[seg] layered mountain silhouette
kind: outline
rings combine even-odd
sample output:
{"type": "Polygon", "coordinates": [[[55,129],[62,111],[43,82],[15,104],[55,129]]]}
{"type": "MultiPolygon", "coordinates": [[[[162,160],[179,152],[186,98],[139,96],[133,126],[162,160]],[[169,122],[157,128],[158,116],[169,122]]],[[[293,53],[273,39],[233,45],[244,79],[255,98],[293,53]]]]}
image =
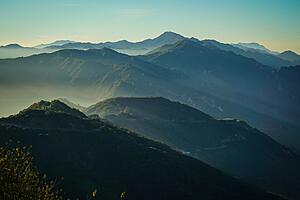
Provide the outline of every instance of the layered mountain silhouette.
{"type": "Polygon", "coordinates": [[[64,45],[70,43],[75,43],[75,41],[67,40],[58,40],[50,43],[42,44],[35,46],[35,48],[47,48],[53,46],[59,46],[64,45]]]}
{"type": "MultiPolygon", "coordinates": [[[[19,93],[25,97],[18,104],[25,106],[36,99],[45,98],[50,99],[62,96],[76,100],[84,105],[89,105],[102,99],[120,96],[161,96],[182,102],[200,109],[216,118],[234,117],[245,120],[251,125],[264,131],[277,140],[296,149],[299,147],[299,111],[298,107],[299,97],[299,67],[286,67],[279,70],[261,64],[252,59],[247,58],[228,51],[221,50],[202,41],[186,39],[175,44],[164,46],[153,51],[145,56],[128,56],[107,48],[84,50],[62,50],[48,54],[43,54],[22,58],[0,60],[0,66],[1,72],[0,77],[2,94],[9,99],[21,99],[15,94],[19,93]],[[12,96],[10,91],[17,91],[12,96]]],[[[8,104],[12,101],[3,102],[8,104]]]]}
{"type": "Polygon", "coordinates": [[[269,191],[282,194],[296,199],[299,198],[300,175],[299,171],[300,163],[300,157],[285,147],[275,141],[263,133],[251,127],[242,121],[233,119],[217,120],[206,114],[198,110],[183,104],[177,102],[173,102],[164,98],[127,98],[121,97],[102,101],[89,107],[84,112],[88,115],[98,115],[119,126],[127,128],[142,135],[143,136],[167,144],[181,152],[199,159],[233,176],[262,187],[269,191]]]}
{"type": "Polygon", "coordinates": [[[55,50],[39,49],[32,47],[24,47],[18,44],[7,44],[9,45],[1,46],[0,47],[0,59],[7,58],[14,58],[18,57],[29,56],[35,54],[46,53],[50,53],[54,51],[55,50]]]}
{"type": "Polygon", "coordinates": [[[113,42],[96,43],[59,40],[52,43],[29,47],[13,44],[0,47],[0,60],[0,116],[6,116],[28,107],[17,114],[0,120],[0,142],[3,146],[8,141],[19,141],[19,145],[32,146],[36,165],[51,177],[64,176],[66,181],[62,185],[72,197],[86,198],[86,194],[96,189],[102,192],[100,199],[118,199],[121,192],[125,191],[130,199],[277,199],[280,198],[267,192],[293,199],[300,199],[299,195],[300,111],[300,68],[299,55],[291,51],[281,52],[274,52],[257,43],[224,44],[214,40],[199,40],[195,38],[188,39],[174,32],[166,32],[156,38],[135,42],[124,40],[113,42]],[[41,99],[55,99],[62,96],[59,100],[35,102],[41,99]],[[260,190],[247,184],[253,184],[264,189],[260,190]]]}
{"type": "MultiPolygon", "coordinates": [[[[234,90],[238,93],[255,97],[262,101],[269,101],[269,98],[273,95],[278,95],[280,91],[285,92],[287,88],[278,88],[278,83],[277,79],[280,78],[282,70],[275,70],[268,66],[259,63],[251,59],[228,52],[224,51],[208,46],[206,42],[187,40],[171,45],[165,46],[154,51],[145,56],[147,60],[159,65],[188,74],[193,81],[204,82],[209,82],[217,87],[221,87],[225,89],[234,90]],[[205,73],[203,78],[203,73],[205,73]]],[[[282,98],[279,98],[274,104],[282,104],[282,98]]],[[[284,95],[285,99],[291,97],[288,95],[284,95]]],[[[284,84],[280,83],[282,87],[286,87],[284,84]]],[[[200,87],[197,84],[196,87],[200,87]]],[[[283,95],[280,94],[278,97],[283,95]]]]}
{"type": "MultiPolygon", "coordinates": [[[[50,53],[58,50],[67,49],[78,49],[82,50],[93,49],[100,49],[105,47],[110,48],[116,51],[130,55],[142,55],[148,53],[153,50],[168,44],[173,44],[182,40],[186,38],[185,37],[176,33],[168,31],[169,32],[165,32],[157,37],[152,39],[146,39],[142,41],[138,42],[131,42],[126,40],[122,40],[114,42],[102,42],[98,43],[86,42],[81,42],[69,40],[59,40],[46,44],[42,44],[32,47],[22,47],[20,46],[13,51],[8,47],[16,44],[9,45],[0,47],[0,58],[12,58],[25,56],[29,56],[34,54],[45,53],[50,53]]],[[[225,44],[214,40],[201,40],[209,45],[212,45],[222,50],[229,51],[233,52],[239,55],[242,55],[249,58],[253,58],[260,63],[278,68],[284,66],[300,65],[299,56],[293,52],[289,51],[279,53],[268,49],[262,45],[254,42],[250,43],[225,44]]]]}
{"type": "Polygon", "coordinates": [[[267,130],[266,126],[276,126],[278,120],[283,122],[282,127],[293,127],[293,135],[297,137],[296,130],[299,123],[297,119],[300,112],[297,105],[299,100],[298,91],[298,82],[295,77],[299,77],[299,67],[288,67],[277,70],[271,67],[264,65],[253,60],[227,51],[223,51],[216,47],[207,44],[207,42],[192,40],[184,40],[184,41],[157,49],[144,57],[145,59],[158,65],[166,67],[172,70],[177,70],[189,77],[186,83],[200,91],[213,96],[209,110],[207,105],[206,107],[197,103],[201,101],[194,101],[197,97],[189,95],[193,102],[193,104],[186,102],[218,118],[223,117],[232,117],[244,119],[256,127],[267,130]],[[289,71],[295,73],[289,79],[289,71]]]}
{"type": "Polygon", "coordinates": [[[286,60],[293,62],[297,62],[295,63],[300,64],[300,55],[299,55],[292,51],[288,50],[289,51],[285,51],[279,54],[278,57],[279,57],[286,60]]]}
{"type": "Polygon", "coordinates": [[[242,43],[232,44],[232,45],[240,48],[245,50],[256,51],[260,52],[265,53],[276,55],[280,53],[277,53],[279,52],[273,51],[258,43],[255,42],[245,43],[240,42],[242,43]]]}
{"type": "Polygon", "coordinates": [[[22,45],[16,44],[7,44],[9,45],[1,46],[1,48],[13,49],[24,48],[26,48],[21,46],[22,45]]]}
{"type": "Polygon", "coordinates": [[[51,177],[65,177],[60,184],[65,190],[66,194],[72,197],[85,198],[88,192],[98,189],[97,199],[117,199],[121,192],[126,192],[127,197],[131,199],[203,199],[249,199],[268,200],[281,198],[243,183],[195,159],[186,156],[171,149],[167,146],[141,137],[127,130],[118,128],[100,120],[90,119],[80,112],[70,108],[58,101],[47,102],[42,101],[31,106],[27,109],[14,116],[0,119],[0,139],[2,146],[9,140],[18,141],[18,145],[27,146],[32,145],[32,152],[35,164],[43,173],[47,173],[51,177]]]}
{"type": "Polygon", "coordinates": [[[28,56],[36,54],[45,53],[52,53],[52,52],[64,49],[78,49],[82,50],[93,49],[101,49],[107,47],[115,50],[121,53],[125,53],[131,55],[139,55],[147,53],[154,49],[162,46],[168,44],[173,44],[185,38],[177,33],[171,32],[164,32],[164,33],[155,38],[151,39],[147,39],[139,42],[131,42],[124,40],[113,42],[104,42],[98,43],[84,42],[80,42],[68,40],[59,40],[46,44],[41,44],[34,47],[23,47],[17,44],[12,44],[0,47],[0,58],[12,58],[28,56]]]}
{"type": "Polygon", "coordinates": [[[50,54],[42,54],[25,58],[1,60],[0,64],[2,72],[0,76],[3,85],[16,85],[20,84],[24,86],[36,87],[50,91],[53,90],[54,97],[59,96],[58,92],[63,92],[66,96],[71,95],[75,95],[93,100],[94,103],[96,99],[118,95],[127,96],[155,94],[159,94],[168,90],[168,88],[174,92],[172,81],[185,76],[178,73],[164,68],[136,57],[132,57],[127,55],[118,53],[108,48],[104,48],[99,50],[94,49],[86,50],[63,50],[50,54]],[[14,73],[18,70],[18,74],[14,73]]]}
{"type": "Polygon", "coordinates": [[[287,66],[296,65],[297,63],[292,62],[285,59],[283,59],[272,53],[270,53],[265,51],[259,50],[256,48],[251,48],[240,45],[236,45],[224,44],[214,40],[203,40],[202,43],[206,44],[204,45],[215,47],[225,51],[233,52],[233,53],[244,56],[244,57],[251,58],[265,65],[271,66],[275,68],[279,68],[283,66],[287,66]]]}
{"type": "Polygon", "coordinates": [[[82,43],[78,42],[74,43],[75,42],[64,44],[57,48],[64,49],[97,49],[106,47],[109,48],[116,50],[134,50],[149,51],[167,44],[173,44],[180,41],[184,39],[184,37],[176,33],[170,32],[165,32],[156,38],[152,39],[147,39],[143,41],[139,42],[130,42],[126,40],[123,40],[115,42],[95,43],[82,43]]]}
{"type": "Polygon", "coordinates": [[[60,96],[71,97],[90,104],[97,101],[101,98],[111,97],[115,95],[139,95],[158,94],[168,90],[168,87],[172,88],[171,79],[176,79],[184,75],[176,73],[135,57],[124,55],[107,48],[97,50],[63,50],[48,54],[42,54],[25,58],[9,59],[0,60],[1,75],[0,73],[1,91],[4,97],[0,101],[10,104],[10,100],[5,101],[5,99],[19,99],[23,97],[19,103],[14,102],[11,106],[16,110],[21,108],[14,108],[16,104],[23,106],[27,106],[31,102],[41,98],[51,99],[60,96]]]}

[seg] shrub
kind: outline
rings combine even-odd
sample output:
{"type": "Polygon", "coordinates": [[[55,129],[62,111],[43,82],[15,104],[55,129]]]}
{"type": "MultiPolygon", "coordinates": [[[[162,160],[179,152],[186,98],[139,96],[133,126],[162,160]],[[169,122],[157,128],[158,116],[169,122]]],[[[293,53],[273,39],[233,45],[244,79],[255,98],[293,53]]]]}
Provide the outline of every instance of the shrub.
{"type": "Polygon", "coordinates": [[[26,148],[18,148],[0,147],[0,199],[11,200],[59,200],[63,199],[61,195],[61,190],[57,190],[53,181],[48,181],[46,176],[39,173],[37,169],[33,166],[32,162],[33,158],[29,152],[26,148]]]}

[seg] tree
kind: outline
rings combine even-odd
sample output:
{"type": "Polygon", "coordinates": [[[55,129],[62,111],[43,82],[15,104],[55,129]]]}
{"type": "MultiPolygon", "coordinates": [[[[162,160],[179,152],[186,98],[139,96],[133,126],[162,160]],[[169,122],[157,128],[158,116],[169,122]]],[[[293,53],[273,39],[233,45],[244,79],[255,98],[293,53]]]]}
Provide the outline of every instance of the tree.
{"type": "Polygon", "coordinates": [[[55,182],[47,180],[47,176],[39,173],[37,169],[33,166],[32,162],[33,158],[29,152],[26,148],[18,148],[0,147],[0,199],[11,200],[59,200],[63,199],[61,190],[57,190],[55,182]]]}

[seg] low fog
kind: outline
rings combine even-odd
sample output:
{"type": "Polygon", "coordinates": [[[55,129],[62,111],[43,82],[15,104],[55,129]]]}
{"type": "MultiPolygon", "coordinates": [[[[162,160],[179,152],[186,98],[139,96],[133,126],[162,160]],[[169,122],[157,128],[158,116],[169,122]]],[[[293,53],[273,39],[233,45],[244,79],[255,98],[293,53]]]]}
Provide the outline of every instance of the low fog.
{"type": "Polygon", "coordinates": [[[75,102],[83,106],[88,106],[98,101],[102,100],[101,95],[90,95],[93,93],[89,89],[85,88],[77,88],[75,89],[71,87],[61,86],[60,85],[54,86],[46,86],[48,85],[40,86],[6,86],[0,85],[0,92],[1,96],[0,101],[0,117],[5,117],[10,115],[15,114],[31,105],[32,104],[41,100],[51,100],[61,98],[66,98],[71,101],[75,102]]]}

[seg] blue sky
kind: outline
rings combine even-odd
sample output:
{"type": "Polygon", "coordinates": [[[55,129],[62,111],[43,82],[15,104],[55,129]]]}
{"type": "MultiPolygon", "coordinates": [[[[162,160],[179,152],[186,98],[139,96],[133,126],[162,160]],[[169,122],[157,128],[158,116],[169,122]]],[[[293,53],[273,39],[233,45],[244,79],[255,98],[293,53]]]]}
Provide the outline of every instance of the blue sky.
{"type": "Polygon", "coordinates": [[[48,42],[59,39],[67,39],[98,42],[125,39],[136,41],[146,38],[153,38],[165,31],[174,31],[189,37],[193,36],[202,39],[214,39],[224,42],[259,42],[272,49],[280,51],[290,49],[300,53],[300,0],[294,0],[152,0],[146,1],[136,0],[14,0],[0,0],[0,45],[11,43],[18,43],[29,46],[48,42]]]}

